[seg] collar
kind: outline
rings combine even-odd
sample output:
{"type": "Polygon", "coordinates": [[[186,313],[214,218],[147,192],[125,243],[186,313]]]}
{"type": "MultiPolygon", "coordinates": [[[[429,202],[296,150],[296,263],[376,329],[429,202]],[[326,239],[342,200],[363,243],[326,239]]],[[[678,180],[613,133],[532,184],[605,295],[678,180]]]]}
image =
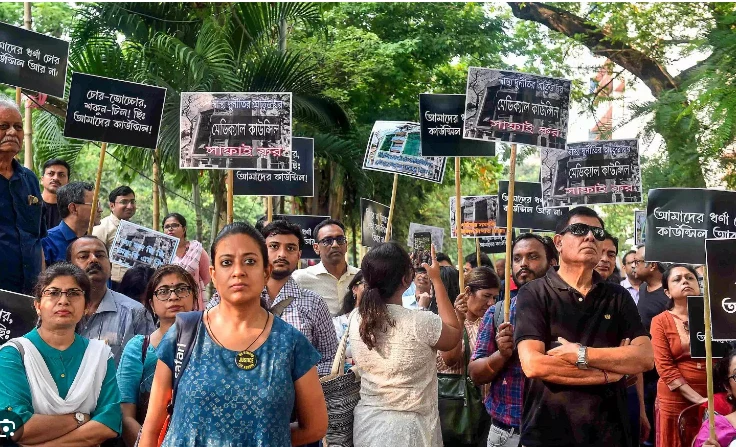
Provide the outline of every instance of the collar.
{"type": "Polygon", "coordinates": [[[413,294],[409,296],[402,296],[402,303],[403,307],[411,309],[418,309],[418,303],[414,294],[413,294]]]}
{"type": "Polygon", "coordinates": [[[115,227],[119,226],[121,220],[118,218],[111,212],[111,214],[105,219],[109,219],[109,220],[115,227]]]}
{"type": "MultiPolygon", "coordinates": [[[[559,276],[558,271],[560,266],[552,266],[547,272],[545,276],[547,282],[551,286],[559,290],[567,290],[574,289],[559,276]]],[[[597,271],[593,270],[592,275],[592,284],[591,291],[599,284],[604,282],[602,277],[597,271]]]]}
{"type": "MultiPolygon", "coordinates": [[[[316,275],[327,274],[332,276],[327,270],[323,263],[321,262],[314,266],[313,266],[316,275]]],[[[347,263],[347,269],[343,276],[346,274],[353,275],[357,274],[361,270],[355,267],[354,267],[347,263]]]]}
{"type": "Polygon", "coordinates": [[[96,314],[104,312],[117,312],[117,309],[115,297],[113,295],[114,292],[111,289],[107,288],[102,300],[95,313],[96,314]]]}
{"type": "Polygon", "coordinates": [[[77,236],[76,234],[66,223],[63,219],[62,219],[59,225],[59,230],[66,241],[73,241],[79,238],[77,236]]]}
{"type": "Polygon", "coordinates": [[[630,282],[628,277],[625,277],[621,282],[620,284],[625,288],[628,289],[634,289],[634,287],[630,282]]]}
{"type": "Polygon", "coordinates": [[[270,296],[268,293],[267,287],[264,287],[261,296],[272,307],[281,301],[289,297],[293,297],[295,298],[301,295],[301,290],[295,280],[290,276],[282,288],[274,299],[272,304],[270,301],[270,296]]]}

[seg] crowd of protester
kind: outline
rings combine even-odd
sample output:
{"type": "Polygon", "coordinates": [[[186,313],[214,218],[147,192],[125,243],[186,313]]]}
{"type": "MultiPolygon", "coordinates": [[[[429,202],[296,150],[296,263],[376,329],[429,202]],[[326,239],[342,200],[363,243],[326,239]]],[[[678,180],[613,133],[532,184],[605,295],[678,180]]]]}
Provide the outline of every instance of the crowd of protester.
{"type": "MultiPolygon", "coordinates": [[[[44,163],[41,182],[14,158],[24,137],[21,116],[13,101],[0,100],[0,208],[0,266],[5,290],[33,295],[38,321],[35,329],[0,346],[0,410],[15,412],[23,426],[13,436],[20,445],[47,446],[263,446],[320,445],[328,429],[328,409],[320,382],[328,379],[337,361],[340,371],[354,371],[360,382],[360,399],[353,410],[352,439],[355,446],[639,446],[675,447],[682,445],[679,414],[706,401],[706,362],[690,357],[687,297],[700,294],[699,275],[691,265],[647,262],[643,246],[625,252],[619,261],[619,241],[606,232],[603,220],[589,207],[572,208],[560,219],[553,238],[533,233],[519,234],[513,242],[511,259],[492,260],[486,255],[470,255],[455,266],[447,255],[434,251],[430,262],[417,265],[400,243],[387,242],[370,249],[358,268],[349,264],[344,224],[327,218],[314,229],[319,264],[299,269],[305,241],[299,226],[285,221],[229,224],[219,232],[208,254],[202,243],[188,238],[186,218],[174,212],[161,221],[164,232],[180,241],[172,263],[156,268],[112,265],[109,250],[121,221],[135,217],[136,193],[128,186],[117,187],[108,194],[109,216],[92,216],[93,185],[83,181],[70,182],[71,166],[58,158],[44,163]],[[460,406],[450,403],[449,385],[461,382],[467,391],[460,406]],[[504,263],[510,262],[510,296],[505,297],[504,263]],[[216,293],[207,301],[205,289],[211,282],[216,293]],[[90,219],[97,223],[87,235],[90,219]]],[[[729,446],[736,437],[736,349],[718,362],[714,382],[717,392],[716,439],[709,439],[707,425],[696,427],[695,446],[729,446]]]]}

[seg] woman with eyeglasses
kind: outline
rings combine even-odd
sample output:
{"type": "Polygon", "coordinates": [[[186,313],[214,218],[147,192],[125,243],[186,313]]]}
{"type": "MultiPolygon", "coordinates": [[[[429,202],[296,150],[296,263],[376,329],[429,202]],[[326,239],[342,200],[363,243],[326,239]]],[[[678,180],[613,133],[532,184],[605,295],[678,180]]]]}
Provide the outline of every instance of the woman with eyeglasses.
{"type": "Polygon", "coordinates": [[[172,264],[180,265],[190,273],[198,286],[199,291],[198,296],[198,309],[204,309],[204,294],[206,286],[210,283],[211,279],[210,270],[210,259],[201,243],[195,240],[187,240],[187,221],[180,213],[170,213],[162,220],[162,226],[165,234],[179,238],[180,241],[174,258],[172,264]]]}
{"type": "Polygon", "coordinates": [[[736,346],[731,342],[728,352],[714,365],[713,374],[713,381],[715,394],[715,439],[709,438],[709,422],[707,418],[703,421],[700,430],[693,443],[693,447],[736,447],[736,346]],[[725,393],[725,400],[718,399],[725,393]]]}
{"type": "MultiPolygon", "coordinates": [[[[34,305],[39,318],[37,327],[22,337],[12,339],[0,347],[0,370],[3,374],[0,389],[0,410],[14,413],[18,424],[11,438],[18,444],[38,446],[96,446],[109,439],[114,438],[121,432],[120,396],[115,375],[115,362],[110,348],[103,341],[86,339],[75,333],[75,327],[82,318],[89,300],[90,284],[88,277],[81,269],[67,262],[61,262],[51,266],[39,275],[34,292],[34,305]]],[[[4,414],[1,419],[11,419],[4,414]]]]}
{"type": "Polygon", "coordinates": [[[656,369],[660,377],[657,386],[657,397],[655,403],[655,430],[657,447],[679,447],[681,443],[678,426],[678,415],[688,406],[705,402],[707,394],[706,365],[704,360],[695,360],[690,357],[690,342],[687,297],[700,295],[697,274],[691,266],[682,264],[674,264],[664,272],[662,280],[665,293],[671,300],[669,311],[663,312],[652,319],[651,332],[656,369]]]}
{"type": "Polygon", "coordinates": [[[125,345],[118,370],[117,378],[120,391],[123,416],[123,440],[128,447],[133,447],[145,418],[158,357],[155,350],[166,333],[174,323],[177,313],[197,310],[199,288],[194,279],[185,269],[177,265],[166,265],[157,269],[148,283],[144,305],[158,319],[159,327],[150,336],[136,335],[125,345]]]}

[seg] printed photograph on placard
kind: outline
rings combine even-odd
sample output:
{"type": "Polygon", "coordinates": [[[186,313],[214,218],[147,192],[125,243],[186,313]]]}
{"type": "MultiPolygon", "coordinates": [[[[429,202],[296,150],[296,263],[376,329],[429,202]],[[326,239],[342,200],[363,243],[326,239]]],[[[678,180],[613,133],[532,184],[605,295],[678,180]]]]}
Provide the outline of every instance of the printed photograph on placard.
{"type": "Polygon", "coordinates": [[[646,239],[646,261],[686,263],[700,265],[705,263],[705,238],[730,239],[736,238],[736,213],[733,208],[736,201],[736,192],[730,191],[695,188],[661,188],[649,190],[647,204],[646,239]]]}
{"type": "Polygon", "coordinates": [[[129,268],[141,265],[155,268],[171,263],[175,255],[179,243],[179,239],[133,223],[122,219],[109,251],[111,263],[129,268]]]}
{"type": "MultiPolygon", "coordinates": [[[[498,211],[498,200],[497,196],[461,196],[461,219],[460,224],[463,237],[475,238],[484,236],[499,235],[501,230],[496,226],[498,211]]],[[[451,237],[456,239],[457,235],[456,230],[455,196],[449,197],[450,213],[450,221],[451,237]]]]}
{"type": "Polygon", "coordinates": [[[712,333],[712,339],[718,341],[725,341],[736,340],[736,270],[734,266],[734,256],[736,252],[736,239],[705,239],[705,245],[707,272],[706,282],[707,281],[710,300],[710,309],[712,333]]]}
{"type": "Polygon", "coordinates": [[[34,297],[10,291],[0,289],[0,345],[4,344],[9,339],[23,336],[35,327],[39,317],[34,306],[34,297]]]}
{"type": "Polygon", "coordinates": [[[398,121],[375,121],[368,143],[363,164],[363,169],[399,174],[437,183],[442,183],[446,164],[446,157],[422,157],[420,150],[420,127],[418,123],[398,121]]]}
{"type": "Polygon", "coordinates": [[[231,92],[227,93],[195,92],[183,92],[181,96],[180,121],[180,169],[231,169],[257,171],[263,170],[288,172],[292,170],[291,161],[292,119],[292,94],[288,92],[265,93],[257,92],[231,92]]]}
{"type": "Polygon", "coordinates": [[[0,22],[0,83],[35,91],[58,97],[63,99],[66,82],[68,58],[70,45],[68,41],[48,36],[5,23],[0,22]]]}
{"type": "Polygon", "coordinates": [[[420,94],[419,103],[421,135],[421,156],[426,157],[432,156],[445,157],[491,157],[495,155],[495,142],[464,139],[462,135],[464,124],[465,94],[420,94]]]}
{"type": "Polygon", "coordinates": [[[413,235],[417,232],[427,232],[431,233],[432,237],[432,242],[439,252],[443,246],[445,231],[445,229],[440,227],[425,225],[411,222],[409,226],[409,231],[407,245],[408,247],[412,247],[413,235]]]}
{"type": "MultiPolygon", "coordinates": [[[[706,359],[705,337],[704,304],[703,296],[687,296],[688,304],[688,322],[690,346],[690,354],[692,359],[706,359]]],[[[712,340],[712,352],[713,358],[720,358],[724,356],[727,350],[728,341],[720,341],[712,340]]]]}
{"type": "Polygon", "coordinates": [[[646,210],[635,210],[634,222],[635,224],[635,245],[641,245],[645,244],[646,238],[646,210]]]}
{"type": "Polygon", "coordinates": [[[291,162],[292,168],[290,172],[264,170],[260,171],[242,170],[236,170],[234,175],[233,188],[234,195],[241,196],[289,196],[314,197],[314,139],[295,137],[292,139],[291,162]]]}
{"type": "Polygon", "coordinates": [[[305,245],[302,250],[301,259],[319,259],[319,255],[315,251],[313,245],[318,242],[316,233],[314,230],[318,224],[325,220],[330,218],[329,216],[311,215],[284,215],[274,214],[272,217],[273,221],[278,220],[285,220],[299,226],[305,239],[305,245]]]}
{"type": "Polygon", "coordinates": [[[613,140],[570,143],[563,149],[541,148],[541,176],[544,204],[545,208],[553,207],[598,204],[641,203],[642,199],[640,162],[639,158],[638,140],[613,140]]]}
{"type": "Polygon", "coordinates": [[[546,77],[524,73],[476,67],[469,67],[467,80],[465,118],[463,137],[467,139],[482,140],[493,140],[545,147],[564,149],[567,140],[571,84],[570,80],[546,77]]]}
{"type": "Polygon", "coordinates": [[[361,245],[368,247],[373,247],[381,243],[385,242],[390,207],[380,203],[368,199],[360,198],[361,218],[361,245]]]}

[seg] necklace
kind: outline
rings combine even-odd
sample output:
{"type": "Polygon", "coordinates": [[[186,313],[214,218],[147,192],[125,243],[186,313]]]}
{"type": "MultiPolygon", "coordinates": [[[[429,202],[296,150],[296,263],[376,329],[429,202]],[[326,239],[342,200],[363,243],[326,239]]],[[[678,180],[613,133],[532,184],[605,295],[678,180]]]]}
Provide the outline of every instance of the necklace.
{"type": "MultiPolygon", "coordinates": [[[[258,359],[255,353],[249,350],[250,348],[263,334],[270,320],[270,313],[267,312],[267,319],[261,332],[246,349],[237,353],[235,357],[235,363],[238,368],[248,371],[254,369],[258,364],[258,359]]],[[[219,341],[212,330],[210,324],[209,311],[208,309],[206,321],[207,327],[214,340],[219,346],[224,347],[219,341]]]]}

